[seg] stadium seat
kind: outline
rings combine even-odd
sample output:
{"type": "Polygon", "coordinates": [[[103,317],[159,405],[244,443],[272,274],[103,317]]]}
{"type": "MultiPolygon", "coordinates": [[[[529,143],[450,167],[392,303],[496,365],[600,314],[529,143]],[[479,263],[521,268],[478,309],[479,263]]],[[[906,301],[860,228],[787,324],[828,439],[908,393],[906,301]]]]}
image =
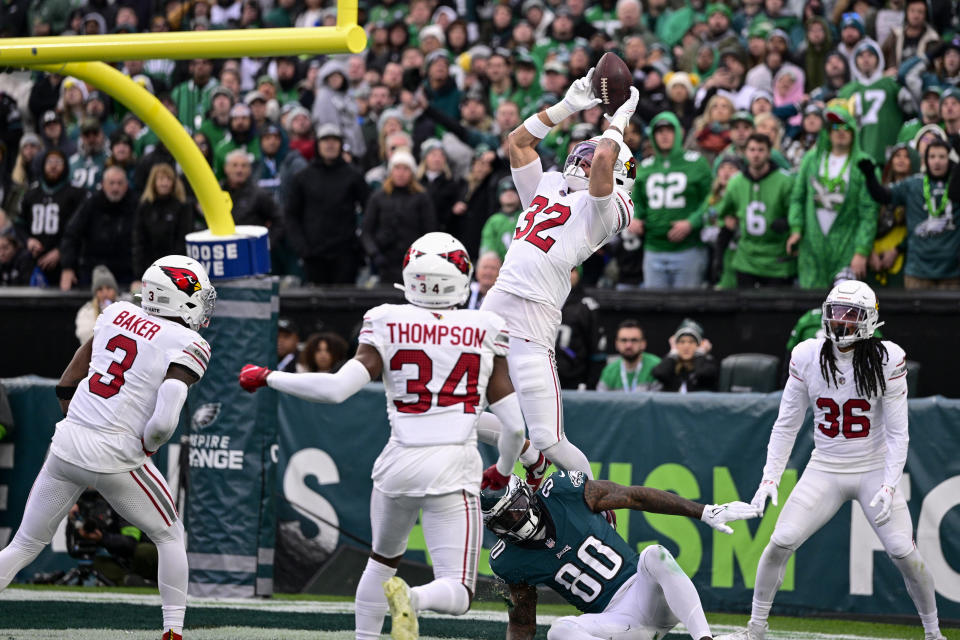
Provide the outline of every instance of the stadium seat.
{"type": "Polygon", "coordinates": [[[728,356],[723,359],[721,364],[718,390],[722,392],[759,392],[763,393],[775,391],[779,387],[777,376],[780,359],[772,355],[753,353],[743,353],[728,356]]]}
{"type": "Polygon", "coordinates": [[[917,397],[917,392],[918,388],[920,371],[922,367],[921,363],[917,361],[906,360],[907,376],[908,398],[917,397]]]}

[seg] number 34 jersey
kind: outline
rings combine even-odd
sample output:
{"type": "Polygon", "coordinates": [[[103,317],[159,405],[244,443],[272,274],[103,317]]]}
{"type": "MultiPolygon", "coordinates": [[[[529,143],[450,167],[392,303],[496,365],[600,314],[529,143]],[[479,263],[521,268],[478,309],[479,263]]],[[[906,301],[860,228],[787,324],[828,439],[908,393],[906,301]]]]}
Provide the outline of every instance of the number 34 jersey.
{"type": "Polygon", "coordinates": [[[554,474],[543,482],[537,496],[549,515],[546,539],[518,544],[500,540],[490,551],[490,564],[492,571],[508,584],[547,585],[583,613],[600,613],[605,609],[614,595],[637,571],[639,556],[617,533],[602,515],[590,511],[584,500],[585,476],[579,471],[561,472],[554,474]]]}
{"type": "Polygon", "coordinates": [[[391,435],[389,443],[374,465],[373,476],[375,486],[388,495],[435,495],[462,489],[478,494],[482,463],[476,445],[476,423],[486,404],[486,390],[496,356],[507,356],[509,341],[504,319],[488,311],[453,309],[430,310],[410,305],[386,305],[373,308],[365,314],[358,342],[377,348],[383,363],[383,377],[391,435]]]}
{"type": "Polygon", "coordinates": [[[494,288],[522,298],[546,304],[558,310],[562,308],[571,288],[570,272],[614,236],[627,227],[633,216],[633,205],[628,194],[618,188],[605,198],[594,198],[585,190],[569,192],[564,176],[558,172],[539,173],[539,159],[532,171],[529,166],[513,170],[513,177],[526,210],[518,217],[518,223],[494,288]]]}
{"type": "Polygon", "coordinates": [[[141,443],[143,431],[155,408],[157,392],[171,364],[182,365],[201,378],[208,365],[211,352],[209,344],[196,332],[176,322],[150,314],[128,302],[118,302],[111,305],[99,316],[95,325],[88,375],[81,381],[70,403],[67,415],[57,426],[50,449],[58,457],[88,470],[106,473],[123,472],[143,465],[145,458],[141,443]]]}

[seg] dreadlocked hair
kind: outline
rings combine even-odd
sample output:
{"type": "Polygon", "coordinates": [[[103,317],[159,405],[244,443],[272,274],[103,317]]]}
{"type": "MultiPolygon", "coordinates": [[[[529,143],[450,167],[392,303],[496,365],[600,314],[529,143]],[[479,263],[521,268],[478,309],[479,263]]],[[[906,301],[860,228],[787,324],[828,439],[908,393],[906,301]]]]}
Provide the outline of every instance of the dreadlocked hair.
{"type": "MultiPolygon", "coordinates": [[[[886,382],[882,367],[888,358],[888,351],[879,338],[872,337],[864,340],[857,341],[854,346],[853,367],[855,386],[858,394],[866,398],[883,394],[886,389],[886,382]]],[[[833,385],[839,387],[837,380],[838,369],[831,340],[825,340],[821,348],[819,361],[822,375],[829,387],[832,379],[833,385]]]]}

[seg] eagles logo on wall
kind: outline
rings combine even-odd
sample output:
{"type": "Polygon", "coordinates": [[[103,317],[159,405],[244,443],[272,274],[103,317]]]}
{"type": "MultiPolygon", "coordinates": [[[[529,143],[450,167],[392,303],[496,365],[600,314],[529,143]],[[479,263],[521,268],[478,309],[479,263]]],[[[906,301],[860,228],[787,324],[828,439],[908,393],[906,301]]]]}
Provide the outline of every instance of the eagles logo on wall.
{"type": "Polygon", "coordinates": [[[201,285],[197,276],[193,271],[185,268],[160,266],[160,268],[171,280],[177,288],[187,294],[188,296],[201,289],[201,285]]]}
{"type": "Polygon", "coordinates": [[[222,403],[217,402],[215,403],[206,403],[197,408],[192,417],[192,427],[196,430],[202,429],[213,423],[218,417],[221,411],[222,403]]]}

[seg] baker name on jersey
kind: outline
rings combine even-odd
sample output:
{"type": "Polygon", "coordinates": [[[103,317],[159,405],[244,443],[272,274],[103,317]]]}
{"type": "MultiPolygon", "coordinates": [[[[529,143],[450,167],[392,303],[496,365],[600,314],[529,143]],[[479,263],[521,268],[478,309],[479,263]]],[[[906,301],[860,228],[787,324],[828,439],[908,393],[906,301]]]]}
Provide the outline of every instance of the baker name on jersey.
{"type": "Polygon", "coordinates": [[[417,323],[405,323],[387,322],[386,327],[390,330],[390,343],[424,343],[438,345],[444,342],[452,346],[466,346],[478,349],[482,347],[487,331],[472,327],[449,326],[443,325],[432,325],[417,323]]]}
{"type": "Polygon", "coordinates": [[[114,318],[113,323],[123,329],[127,330],[136,335],[152,340],[154,337],[162,328],[159,324],[154,323],[147,318],[127,311],[122,311],[114,318]]]}

